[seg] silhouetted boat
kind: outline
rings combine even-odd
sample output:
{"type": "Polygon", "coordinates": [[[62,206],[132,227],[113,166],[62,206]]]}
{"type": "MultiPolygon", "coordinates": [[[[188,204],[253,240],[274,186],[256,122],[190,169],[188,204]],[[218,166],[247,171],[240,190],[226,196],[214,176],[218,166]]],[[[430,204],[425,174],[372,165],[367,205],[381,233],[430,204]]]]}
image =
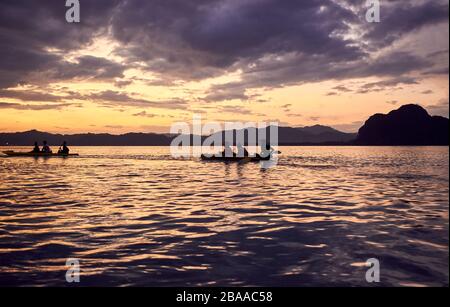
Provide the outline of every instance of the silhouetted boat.
{"type": "Polygon", "coordinates": [[[253,157],[232,157],[214,156],[210,156],[202,155],[201,158],[204,161],[213,161],[232,162],[251,162],[268,161],[272,158],[270,157],[262,157],[258,155],[253,157]]]}
{"type": "Polygon", "coordinates": [[[51,153],[47,153],[39,152],[41,153],[29,152],[23,152],[7,151],[3,151],[3,155],[4,154],[10,157],[69,157],[80,156],[77,154],[69,154],[51,153]]]}

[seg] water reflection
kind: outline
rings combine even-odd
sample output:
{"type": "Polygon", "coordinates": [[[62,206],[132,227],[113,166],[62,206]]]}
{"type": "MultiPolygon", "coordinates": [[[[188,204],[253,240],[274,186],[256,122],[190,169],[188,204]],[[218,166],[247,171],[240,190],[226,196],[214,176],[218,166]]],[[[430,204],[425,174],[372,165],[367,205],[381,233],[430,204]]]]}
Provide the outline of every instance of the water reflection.
{"type": "Polygon", "coordinates": [[[167,148],[101,148],[88,147],[71,149],[81,154],[81,158],[51,159],[0,158],[0,285],[65,285],[65,258],[79,258],[82,266],[82,285],[151,285],[162,286],[185,285],[255,285],[290,286],[365,285],[365,268],[359,264],[373,257],[379,258],[383,266],[382,285],[448,285],[448,148],[418,148],[310,147],[282,148],[284,153],[276,168],[262,170],[258,163],[207,163],[196,160],[180,160],[171,158],[167,148]]]}

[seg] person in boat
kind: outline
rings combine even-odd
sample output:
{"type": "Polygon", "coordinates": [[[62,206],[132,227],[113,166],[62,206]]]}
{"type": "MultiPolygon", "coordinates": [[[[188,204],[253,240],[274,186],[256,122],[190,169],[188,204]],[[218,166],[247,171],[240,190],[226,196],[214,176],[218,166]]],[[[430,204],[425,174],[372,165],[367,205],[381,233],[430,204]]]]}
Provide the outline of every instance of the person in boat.
{"type": "Polygon", "coordinates": [[[43,141],[43,146],[41,152],[44,153],[52,153],[52,151],[49,146],[48,147],[47,141],[43,141]]]}
{"type": "Polygon", "coordinates": [[[240,143],[238,143],[237,146],[237,156],[240,158],[245,157],[249,157],[249,153],[245,147],[240,143]]]}
{"type": "Polygon", "coordinates": [[[34,145],[34,149],[33,147],[32,153],[39,153],[41,151],[38,145],[38,142],[35,142],[34,145]]]}
{"type": "Polygon", "coordinates": [[[273,156],[271,155],[276,151],[269,145],[271,144],[265,144],[261,145],[261,150],[260,157],[265,158],[273,156]]]}
{"type": "Polygon", "coordinates": [[[58,151],[58,154],[69,154],[70,150],[67,146],[67,142],[65,140],[62,145],[60,147],[58,151]]]}
{"type": "Polygon", "coordinates": [[[230,143],[226,142],[228,143],[225,143],[225,147],[222,153],[222,156],[225,157],[234,157],[235,154],[232,148],[231,147],[230,143]]]}

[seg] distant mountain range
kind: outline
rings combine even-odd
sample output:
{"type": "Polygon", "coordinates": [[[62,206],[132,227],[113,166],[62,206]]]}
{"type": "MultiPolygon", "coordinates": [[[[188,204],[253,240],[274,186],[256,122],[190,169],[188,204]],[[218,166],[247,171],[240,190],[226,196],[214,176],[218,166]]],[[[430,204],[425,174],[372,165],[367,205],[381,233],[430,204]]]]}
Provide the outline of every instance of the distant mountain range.
{"type": "MultiPolygon", "coordinates": [[[[278,127],[278,143],[281,145],[315,145],[319,144],[324,145],[341,145],[346,144],[355,139],[357,135],[354,133],[345,133],[330,127],[318,125],[310,126],[298,128],[290,127],[278,127]]],[[[263,136],[262,139],[270,140],[270,128],[260,128],[262,129],[250,128],[244,129],[245,133],[251,135],[251,133],[263,136]]],[[[250,145],[256,145],[252,141],[250,145]]],[[[246,145],[249,142],[245,142],[246,145]]]]}
{"type": "Polygon", "coordinates": [[[4,145],[23,146],[32,145],[36,141],[38,141],[40,145],[44,139],[51,145],[60,145],[63,141],[67,141],[68,144],[72,146],[165,146],[170,144],[172,138],[167,135],[151,133],[129,133],[120,135],[104,134],[95,134],[91,133],[67,135],[42,132],[35,130],[13,133],[0,133],[0,144],[4,145]]]}
{"type": "MultiPolygon", "coordinates": [[[[177,135],[146,133],[129,133],[120,135],[102,134],[91,134],[93,133],[67,135],[46,133],[35,130],[13,133],[0,133],[0,145],[23,146],[31,146],[36,140],[40,143],[44,140],[53,145],[59,145],[64,141],[73,146],[168,146],[177,135]]],[[[299,128],[279,127],[279,141],[280,145],[290,145],[313,144],[325,143],[332,144],[342,144],[355,139],[356,134],[341,132],[329,127],[321,126],[315,126],[299,128]]],[[[259,129],[260,134],[267,133],[263,129],[259,129]]],[[[247,131],[256,128],[248,128],[247,131]]]]}
{"type": "MultiPolygon", "coordinates": [[[[357,134],[341,132],[330,127],[318,125],[298,128],[290,127],[279,127],[278,135],[279,145],[414,145],[449,145],[449,119],[436,116],[430,116],[425,109],[417,105],[406,105],[388,114],[377,114],[369,118],[357,134]]],[[[95,134],[91,133],[67,135],[46,133],[35,130],[13,133],[0,133],[0,145],[23,146],[31,146],[36,140],[40,143],[45,140],[52,145],[59,145],[66,140],[70,146],[169,146],[176,135],[148,133],[129,133],[120,135],[104,134],[95,134]]],[[[268,134],[266,129],[258,129],[259,134],[268,134]]],[[[247,128],[247,133],[251,133],[257,128],[247,128]]]]}

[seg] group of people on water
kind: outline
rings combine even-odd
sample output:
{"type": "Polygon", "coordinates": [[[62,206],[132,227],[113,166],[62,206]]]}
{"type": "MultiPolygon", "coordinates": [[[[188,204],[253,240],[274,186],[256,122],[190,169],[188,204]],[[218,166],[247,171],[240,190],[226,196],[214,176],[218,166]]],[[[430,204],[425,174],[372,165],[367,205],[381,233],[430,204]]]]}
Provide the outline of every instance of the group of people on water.
{"type": "MultiPolygon", "coordinates": [[[[239,142],[236,146],[237,152],[235,152],[232,148],[230,143],[226,143],[222,152],[222,156],[227,157],[250,157],[250,155],[247,149],[240,143],[239,142]]],[[[264,158],[272,156],[272,154],[276,153],[276,151],[268,144],[265,144],[261,145],[261,152],[257,155],[264,158]]]]}
{"type": "MultiPolygon", "coordinates": [[[[52,151],[47,142],[48,141],[43,141],[43,144],[42,149],[39,147],[38,142],[35,142],[33,151],[31,152],[34,153],[52,153],[52,151]]],[[[67,142],[65,140],[62,145],[59,147],[58,154],[69,154],[70,150],[67,146],[67,142]]]]}
{"type": "MultiPolygon", "coordinates": [[[[250,157],[248,150],[239,142],[236,147],[237,153],[233,150],[230,143],[226,143],[222,152],[222,156],[227,157],[250,157]]],[[[261,147],[261,152],[257,155],[264,158],[272,156],[272,154],[277,153],[269,144],[262,144],[261,147]]],[[[31,153],[52,153],[52,151],[47,142],[48,141],[43,141],[43,145],[41,149],[39,146],[37,141],[36,143],[35,141],[34,148],[31,153]]],[[[67,142],[65,140],[62,145],[59,147],[58,154],[69,154],[70,150],[67,146],[67,142]]]]}

